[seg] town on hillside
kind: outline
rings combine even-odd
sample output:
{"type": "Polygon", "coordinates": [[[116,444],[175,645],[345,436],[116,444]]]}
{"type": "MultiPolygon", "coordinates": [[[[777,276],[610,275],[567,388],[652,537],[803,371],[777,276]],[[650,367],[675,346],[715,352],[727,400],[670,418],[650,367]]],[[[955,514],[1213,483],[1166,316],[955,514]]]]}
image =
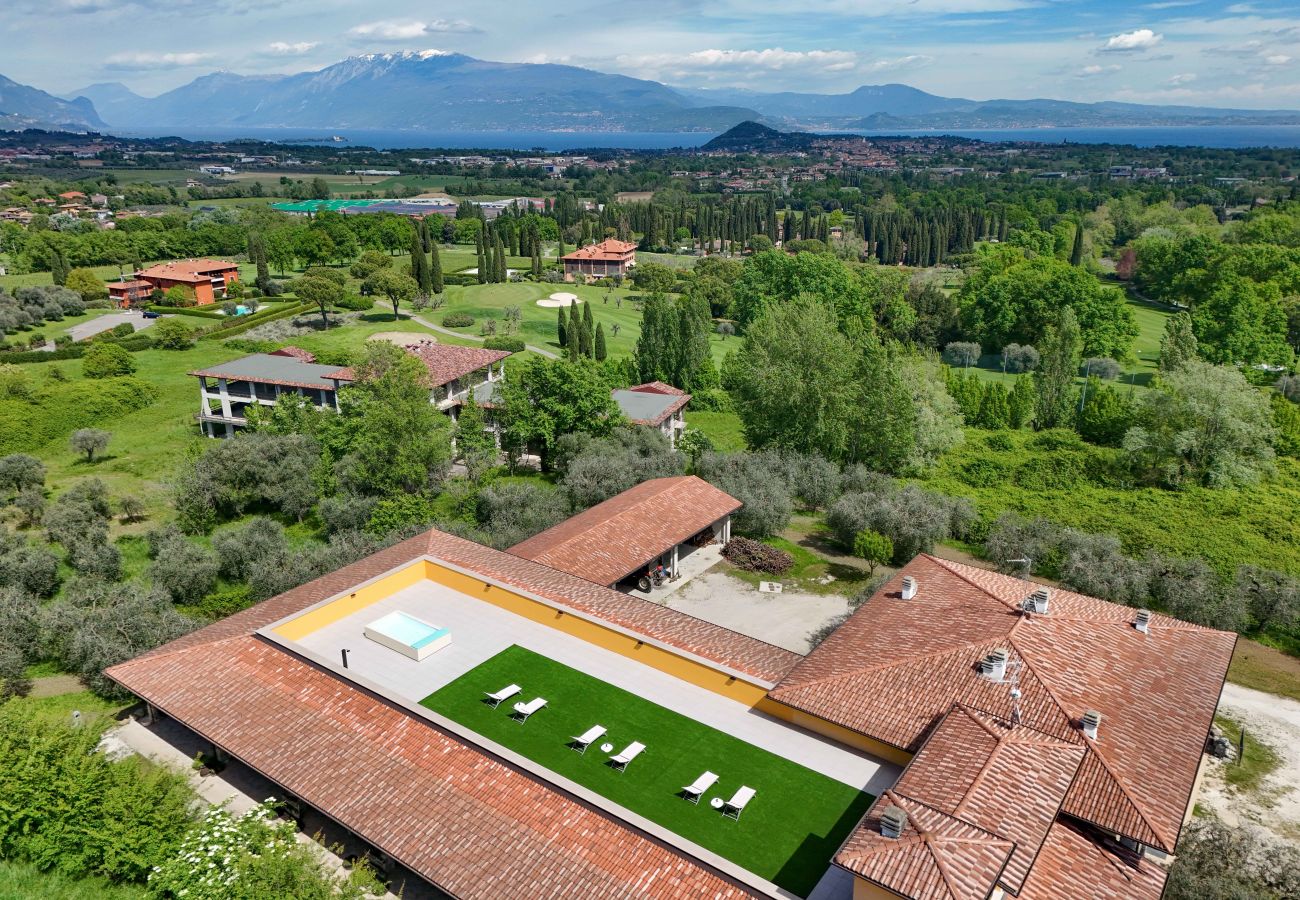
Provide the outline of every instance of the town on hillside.
{"type": "Polygon", "coordinates": [[[1300,897],[1300,533],[1300,152],[786,133],[748,123],[695,148],[566,152],[371,148],[349,142],[194,141],[31,130],[0,133],[0,780],[0,896],[64,898],[772,898],[776,900],[1179,900],[1300,897]]]}

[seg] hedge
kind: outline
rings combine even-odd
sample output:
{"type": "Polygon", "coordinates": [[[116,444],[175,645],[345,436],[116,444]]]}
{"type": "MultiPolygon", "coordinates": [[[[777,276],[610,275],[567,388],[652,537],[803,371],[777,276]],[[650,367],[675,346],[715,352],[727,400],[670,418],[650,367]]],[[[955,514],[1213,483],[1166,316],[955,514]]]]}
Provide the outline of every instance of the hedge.
{"type": "Polygon", "coordinates": [[[452,273],[443,275],[444,285],[467,286],[479,285],[478,274],[468,274],[452,273]]]}
{"type": "Polygon", "coordinates": [[[475,321],[474,317],[466,313],[457,312],[445,314],[440,323],[445,327],[452,328],[468,327],[473,325],[475,321]]]}
{"type": "MultiPolygon", "coordinates": [[[[24,363],[57,361],[81,358],[90,343],[89,341],[85,341],[49,351],[0,352],[0,363],[24,363]]],[[[129,352],[139,352],[153,347],[153,339],[148,334],[139,331],[130,337],[118,339],[101,338],[100,342],[117,344],[129,352]]]]}
{"type": "Polygon", "coordinates": [[[199,336],[199,340],[219,340],[241,334],[263,323],[302,314],[316,309],[316,305],[309,303],[300,303],[295,305],[280,309],[260,311],[252,315],[231,320],[234,324],[228,327],[217,327],[199,336]]]}
{"type": "Polygon", "coordinates": [[[34,451],[82,427],[111,427],[112,421],[126,414],[149,406],[157,399],[158,391],[155,386],[137,377],[128,376],[95,380],[81,380],[46,384],[31,400],[11,398],[0,400],[0,455],[34,451]]]}
{"type": "Polygon", "coordinates": [[[521,339],[515,337],[505,336],[493,336],[485,339],[483,345],[485,349],[513,352],[523,352],[526,347],[525,342],[521,339]]]}
{"type": "Polygon", "coordinates": [[[152,305],[148,307],[149,311],[172,315],[184,315],[210,319],[226,319],[225,315],[217,311],[195,307],[174,307],[159,305],[152,305]]]}

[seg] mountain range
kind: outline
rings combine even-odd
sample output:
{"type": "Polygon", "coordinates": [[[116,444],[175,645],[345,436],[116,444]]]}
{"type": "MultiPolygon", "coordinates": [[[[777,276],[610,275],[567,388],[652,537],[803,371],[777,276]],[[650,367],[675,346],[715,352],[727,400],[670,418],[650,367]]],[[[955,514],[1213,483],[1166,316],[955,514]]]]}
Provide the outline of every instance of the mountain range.
{"type": "Polygon", "coordinates": [[[1300,111],[1145,105],[1114,102],[1084,103],[1047,99],[983,101],[942,97],[902,84],[869,85],[838,94],[684,88],[567,65],[493,62],[443,50],[359,55],[315,71],[286,75],[209,74],[155,97],[140,96],[121,83],[98,83],[60,98],[0,77],[0,129],[43,127],[87,130],[277,128],[349,130],[601,132],[721,132],[746,120],[790,130],[1013,128],[1076,126],[1300,124],[1300,111]]]}

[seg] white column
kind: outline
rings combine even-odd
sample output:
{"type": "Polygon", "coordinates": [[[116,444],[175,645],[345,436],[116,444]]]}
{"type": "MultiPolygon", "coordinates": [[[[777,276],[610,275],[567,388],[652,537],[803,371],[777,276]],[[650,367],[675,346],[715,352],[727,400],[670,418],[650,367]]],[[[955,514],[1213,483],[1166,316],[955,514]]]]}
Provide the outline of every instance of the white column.
{"type": "Polygon", "coordinates": [[[217,380],[222,412],[222,416],[232,419],[233,415],[227,379],[223,378],[218,378],[217,380]]]}
{"type": "Polygon", "coordinates": [[[671,558],[671,565],[670,569],[672,578],[676,579],[679,575],[678,562],[679,564],[679,545],[675,544],[672,549],[671,558]]]}

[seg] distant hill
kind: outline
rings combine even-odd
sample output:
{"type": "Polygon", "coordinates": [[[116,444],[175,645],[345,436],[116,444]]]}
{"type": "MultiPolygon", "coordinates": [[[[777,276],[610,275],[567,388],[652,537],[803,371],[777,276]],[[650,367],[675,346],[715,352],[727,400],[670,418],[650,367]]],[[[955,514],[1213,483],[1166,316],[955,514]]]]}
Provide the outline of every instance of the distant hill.
{"type": "Polygon", "coordinates": [[[107,126],[99,117],[94,106],[89,100],[79,99],[70,101],[61,99],[36,88],[21,84],[0,75],[0,130],[21,130],[27,128],[39,128],[72,131],[104,130],[107,126]]]}
{"type": "Polygon", "coordinates": [[[746,121],[737,125],[703,145],[702,149],[706,151],[749,152],[777,152],[802,149],[807,147],[816,139],[823,136],[800,132],[783,132],[754,121],[746,121]]]}
{"type": "Polygon", "coordinates": [[[213,73],[154,98],[141,98],[119,84],[94,85],[78,92],[104,105],[105,115],[114,128],[223,126],[394,129],[433,131],[720,131],[759,115],[751,109],[702,104],[656,82],[561,65],[490,62],[440,50],[355,56],[318,71],[282,76],[245,76],[228,73],[213,73]]]}

